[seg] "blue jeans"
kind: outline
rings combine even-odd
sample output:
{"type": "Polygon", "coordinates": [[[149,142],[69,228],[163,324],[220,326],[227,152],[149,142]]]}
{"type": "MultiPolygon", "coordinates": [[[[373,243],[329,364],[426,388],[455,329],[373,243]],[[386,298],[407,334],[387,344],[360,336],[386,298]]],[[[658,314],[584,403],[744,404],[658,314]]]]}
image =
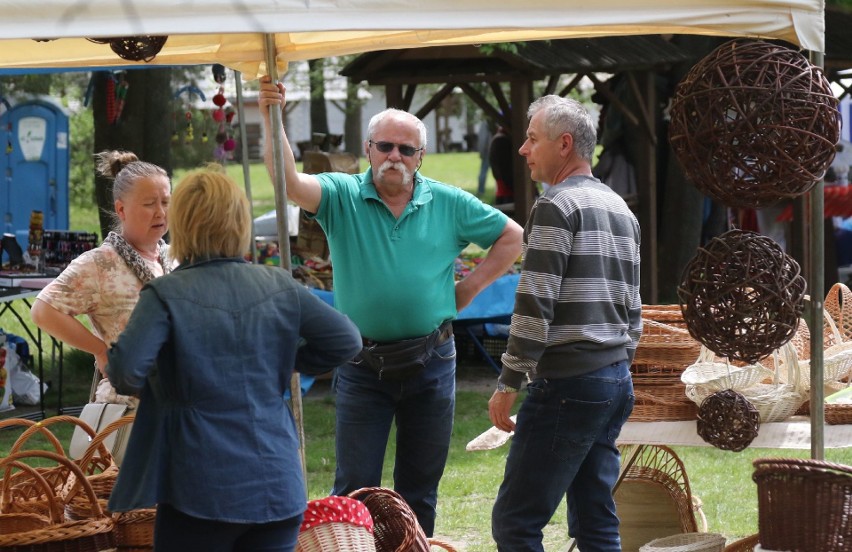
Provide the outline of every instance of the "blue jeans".
{"type": "Polygon", "coordinates": [[[500,551],[542,551],[542,530],[554,514],[563,496],[567,496],[569,532],[583,552],[621,552],[619,525],[612,492],[619,473],[620,457],[615,442],[635,403],[628,363],[624,361],[572,378],[534,380],[528,386],[528,395],[520,407],[502,482],[492,512],[492,535],[500,551]]]}
{"type": "Polygon", "coordinates": [[[427,536],[432,536],[435,522],[438,485],[447,460],[454,417],[456,353],[454,339],[450,338],[436,348],[423,371],[403,382],[379,380],[377,374],[368,366],[351,362],[338,369],[336,385],[336,470],[333,495],[344,495],[364,487],[381,486],[383,463],[392,423],[396,421],[396,453],[393,472],[394,488],[409,504],[427,536]]]}
{"type": "Polygon", "coordinates": [[[154,551],[160,552],[291,552],[295,550],[298,536],[303,517],[302,514],[281,521],[266,523],[231,523],[197,518],[186,514],[166,504],[158,504],[155,525],[155,540],[154,551]]]}

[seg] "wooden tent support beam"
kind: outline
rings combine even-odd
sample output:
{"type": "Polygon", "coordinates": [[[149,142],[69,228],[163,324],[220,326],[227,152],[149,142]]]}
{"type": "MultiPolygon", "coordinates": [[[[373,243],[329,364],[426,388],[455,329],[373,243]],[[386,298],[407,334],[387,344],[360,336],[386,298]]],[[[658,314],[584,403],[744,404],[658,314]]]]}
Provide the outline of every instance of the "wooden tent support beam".
{"type": "Polygon", "coordinates": [[[467,83],[462,83],[458,85],[461,89],[477,106],[481,108],[486,115],[495,120],[501,120],[500,114],[488,101],[484,96],[477,91],[474,87],[467,83]]]}
{"type": "Polygon", "coordinates": [[[511,106],[498,82],[490,82],[489,85],[499,106],[503,116],[499,119],[507,128],[511,128],[511,106]]]}
{"type": "Polygon", "coordinates": [[[589,73],[587,76],[595,84],[595,89],[603,95],[610,101],[610,105],[620,111],[631,125],[639,126],[640,122],[638,118],[609,88],[607,84],[601,81],[593,74],[589,73]]]}
{"type": "Polygon", "coordinates": [[[408,85],[405,89],[403,100],[404,110],[410,111],[417,88],[417,84],[412,83],[408,85]]]}
{"type": "Polygon", "coordinates": [[[547,95],[554,94],[556,87],[561,76],[560,74],[553,74],[548,77],[546,85],[544,90],[544,94],[547,95]]]}
{"type": "MultiPolygon", "coordinates": [[[[644,129],[652,145],[656,146],[657,142],[656,129],[648,109],[653,109],[653,105],[649,106],[643,100],[643,95],[639,88],[636,77],[634,72],[630,71],[627,74],[628,83],[632,92],[634,95],[643,124],[644,129]]],[[[642,74],[647,74],[650,72],[646,71],[642,74]]]]}
{"type": "Polygon", "coordinates": [[[560,97],[564,97],[572,91],[579,83],[585,75],[584,73],[577,73],[574,77],[558,94],[560,97]]]}
{"type": "Polygon", "coordinates": [[[417,117],[422,120],[427,115],[440,104],[440,102],[450,94],[456,86],[452,84],[447,84],[439,90],[415,115],[417,117]]]}

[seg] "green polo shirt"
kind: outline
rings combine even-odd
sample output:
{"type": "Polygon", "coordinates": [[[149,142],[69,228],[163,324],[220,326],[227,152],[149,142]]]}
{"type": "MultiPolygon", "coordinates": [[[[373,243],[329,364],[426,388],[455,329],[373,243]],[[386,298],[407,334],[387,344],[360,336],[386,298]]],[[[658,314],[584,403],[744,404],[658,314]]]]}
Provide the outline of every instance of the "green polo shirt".
{"type": "Polygon", "coordinates": [[[415,193],[398,220],[380,199],[372,181],[372,173],[369,169],[363,174],[325,173],[317,175],[322,187],[322,198],[315,217],[327,235],[333,270],[333,281],[336,308],[350,317],[365,337],[379,341],[388,341],[428,335],[445,320],[456,318],[457,313],[454,289],[454,263],[460,252],[471,243],[487,249],[500,236],[508,220],[504,214],[461,189],[415,174],[415,193]]]}

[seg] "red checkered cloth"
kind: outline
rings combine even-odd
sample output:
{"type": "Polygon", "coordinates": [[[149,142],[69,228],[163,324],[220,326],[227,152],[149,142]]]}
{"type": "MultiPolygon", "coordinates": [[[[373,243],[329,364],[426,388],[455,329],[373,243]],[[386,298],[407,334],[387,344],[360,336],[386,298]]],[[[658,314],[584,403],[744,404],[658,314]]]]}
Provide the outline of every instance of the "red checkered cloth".
{"type": "Polygon", "coordinates": [[[300,531],[304,531],[325,523],[336,522],[344,522],[365,527],[369,533],[373,533],[373,521],[370,513],[366,506],[360,501],[342,496],[330,496],[326,498],[309,501],[304,515],[304,519],[300,531]]]}

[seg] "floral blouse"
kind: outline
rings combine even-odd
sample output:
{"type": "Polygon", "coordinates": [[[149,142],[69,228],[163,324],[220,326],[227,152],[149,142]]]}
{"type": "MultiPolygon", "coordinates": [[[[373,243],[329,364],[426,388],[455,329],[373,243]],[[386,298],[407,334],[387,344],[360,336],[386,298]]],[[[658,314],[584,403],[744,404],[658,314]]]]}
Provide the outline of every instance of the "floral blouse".
{"type": "MultiPolygon", "coordinates": [[[[71,262],[59,276],[39,293],[37,297],[61,312],[74,316],[88,315],[95,334],[109,346],[118,339],[119,335],[126,325],[138,299],[143,284],[111,246],[106,244],[84,253],[71,262]]],[[[145,260],[155,277],[160,277],[165,273],[160,263],[145,260]]]]}
{"type": "MultiPolygon", "coordinates": [[[[93,331],[109,347],[115,342],[125,327],[136,304],[143,284],[111,245],[104,244],[99,247],[83,253],[69,264],[59,276],[39,293],[37,297],[59,311],[72,316],[87,315],[91,323],[93,331]]],[[[118,403],[136,406],[136,398],[117,395],[107,380],[100,382],[93,400],[100,402],[118,403]]],[[[164,275],[163,267],[157,262],[144,260],[156,278],[164,275]]]]}

